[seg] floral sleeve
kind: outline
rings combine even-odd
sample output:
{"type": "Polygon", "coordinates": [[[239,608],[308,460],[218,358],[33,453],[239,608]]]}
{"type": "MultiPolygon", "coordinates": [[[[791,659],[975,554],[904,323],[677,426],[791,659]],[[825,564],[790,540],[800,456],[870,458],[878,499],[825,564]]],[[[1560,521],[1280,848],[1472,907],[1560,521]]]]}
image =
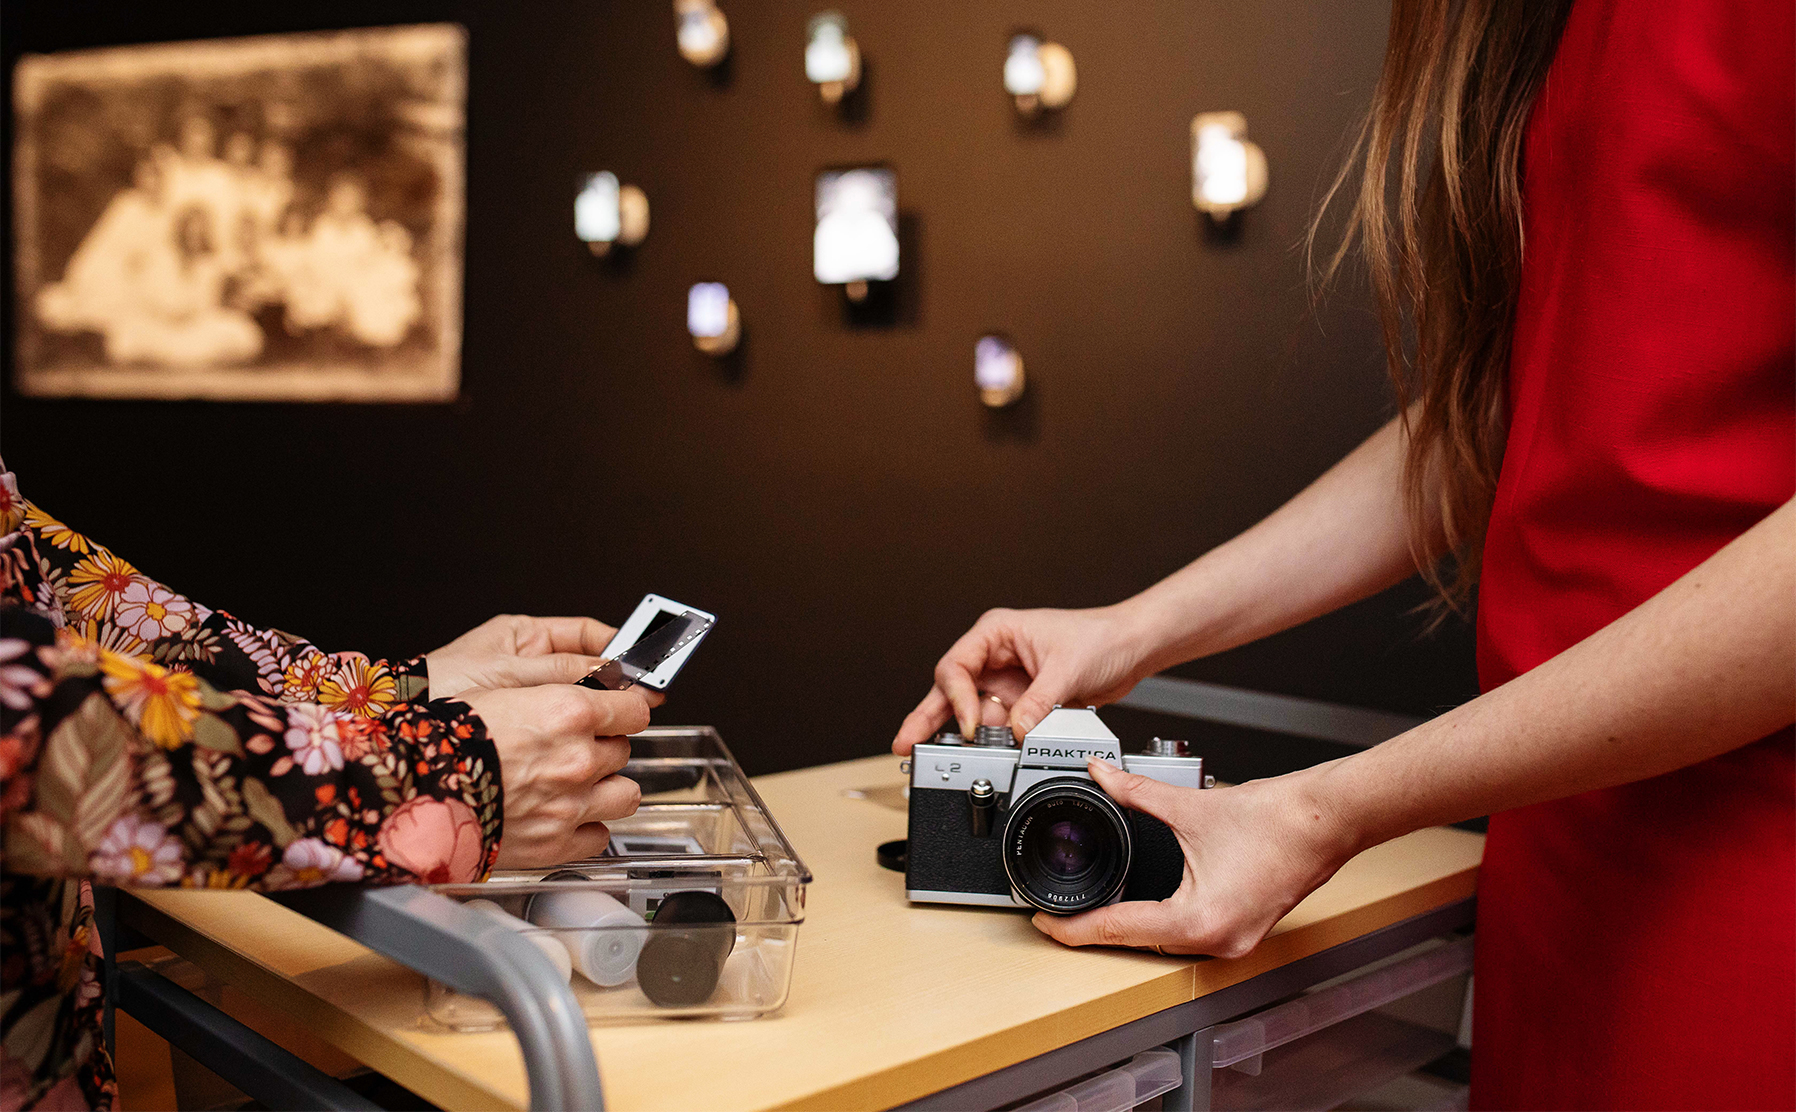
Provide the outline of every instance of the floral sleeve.
{"type": "Polygon", "coordinates": [[[103,1037],[99,945],[89,879],[118,885],[289,888],[336,882],[468,881],[487,873],[497,853],[502,807],[497,754],[472,708],[455,700],[429,700],[422,661],[392,665],[354,653],[327,654],[297,637],[255,627],[185,598],[21,499],[13,476],[0,464],[0,1109],[112,1107],[118,1094],[103,1037]]]}
{"type": "Polygon", "coordinates": [[[502,807],[497,756],[476,714],[457,700],[424,701],[427,681],[420,662],[394,666],[356,654],[326,654],[296,637],[255,627],[187,600],[14,495],[0,550],[0,591],[5,629],[0,644],[0,806],[6,874],[90,876],[111,884],[286,888],[336,881],[466,881],[485,875],[497,853],[502,807]]]}

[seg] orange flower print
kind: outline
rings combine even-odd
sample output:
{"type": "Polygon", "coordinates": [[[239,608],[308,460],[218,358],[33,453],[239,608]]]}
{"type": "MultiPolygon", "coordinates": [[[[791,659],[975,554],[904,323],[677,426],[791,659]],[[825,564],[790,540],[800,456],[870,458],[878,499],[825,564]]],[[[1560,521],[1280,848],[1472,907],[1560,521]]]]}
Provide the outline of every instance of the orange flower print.
{"type": "Polygon", "coordinates": [[[82,554],[90,552],[90,542],[82,535],[45,513],[35,505],[27,502],[24,509],[24,522],[27,527],[35,531],[40,538],[47,540],[56,547],[82,554]]]}
{"type": "Polygon", "coordinates": [[[384,724],[376,719],[351,718],[339,725],[340,744],[346,761],[360,761],[365,757],[379,754],[387,749],[389,742],[384,724]]]}
{"type": "Polygon", "coordinates": [[[336,663],[331,657],[321,652],[314,650],[291,662],[284,671],[281,696],[283,702],[311,702],[316,700],[320,684],[331,675],[336,663]]]}
{"type": "Polygon", "coordinates": [[[397,697],[396,683],[384,664],[373,663],[358,654],[347,656],[335,673],[318,685],[317,702],[360,718],[377,718],[392,707],[397,697]]]}
{"type": "Polygon", "coordinates": [[[104,685],[109,695],[123,708],[125,715],[146,738],[166,749],[174,749],[192,737],[193,724],[200,712],[199,682],[191,673],[171,671],[153,663],[103,650],[100,661],[104,685]]]}
{"type": "Polygon", "coordinates": [[[91,619],[81,619],[59,632],[59,639],[68,649],[80,655],[80,659],[97,661],[97,650],[105,649],[125,656],[150,658],[150,651],[147,643],[130,632],[110,622],[91,619]]]}
{"type": "Polygon", "coordinates": [[[103,547],[95,546],[94,552],[79,562],[69,573],[68,581],[73,589],[69,603],[84,616],[91,618],[109,618],[116,604],[137,573],[133,565],[116,557],[103,547]]]}

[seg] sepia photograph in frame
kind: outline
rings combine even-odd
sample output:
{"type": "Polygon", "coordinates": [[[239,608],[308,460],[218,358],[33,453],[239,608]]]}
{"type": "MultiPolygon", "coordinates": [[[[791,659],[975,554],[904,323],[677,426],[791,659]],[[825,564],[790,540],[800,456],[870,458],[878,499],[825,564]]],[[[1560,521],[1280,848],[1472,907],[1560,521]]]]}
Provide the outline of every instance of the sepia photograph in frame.
{"type": "Polygon", "coordinates": [[[23,57],[14,72],[15,385],[23,395],[123,398],[307,401],[428,402],[455,399],[459,382],[465,172],[466,32],[456,24],[432,24],[134,46],[23,57]]]}

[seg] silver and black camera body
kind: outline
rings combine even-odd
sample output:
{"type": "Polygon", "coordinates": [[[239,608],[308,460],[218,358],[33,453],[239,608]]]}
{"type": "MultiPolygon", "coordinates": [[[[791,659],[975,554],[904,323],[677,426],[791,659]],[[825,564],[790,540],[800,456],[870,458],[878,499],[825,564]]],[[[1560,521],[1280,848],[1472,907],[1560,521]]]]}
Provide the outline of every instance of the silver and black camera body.
{"type": "Polygon", "coordinates": [[[1183,855],[1174,835],[1160,819],[1119,806],[1086,773],[1086,761],[1095,756],[1133,773],[1183,787],[1211,787],[1202,757],[1187,756],[1185,743],[1156,740],[1149,753],[1124,755],[1119,741],[1092,709],[1055,708],[1017,745],[1008,727],[981,727],[974,742],[948,732],[915,747],[910,760],[911,781],[906,889],[911,901],[1038,908],[1055,914],[1072,914],[1121,900],[1160,900],[1172,895],[1183,877],[1183,855]]]}

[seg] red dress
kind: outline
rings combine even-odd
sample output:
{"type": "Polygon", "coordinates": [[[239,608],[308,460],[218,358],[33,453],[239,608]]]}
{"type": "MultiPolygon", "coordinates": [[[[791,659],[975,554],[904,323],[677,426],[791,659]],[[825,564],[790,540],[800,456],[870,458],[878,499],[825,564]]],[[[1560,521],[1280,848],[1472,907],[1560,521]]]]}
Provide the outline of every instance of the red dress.
{"type": "MultiPolygon", "coordinates": [[[[1524,156],[1525,257],[1509,378],[1511,427],[1485,550],[1478,619],[1480,677],[1487,691],[1536,666],[1635,608],[1796,494],[1796,57],[1791,3],[1577,0],[1529,127],[1524,156]]],[[[1641,782],[1492,816],[1480,882],[1473,1067],[1474,1108],[1789,1108],[1796,1104],[1796,748],[1789,730],[1698,765],[1641,782]]]]}

